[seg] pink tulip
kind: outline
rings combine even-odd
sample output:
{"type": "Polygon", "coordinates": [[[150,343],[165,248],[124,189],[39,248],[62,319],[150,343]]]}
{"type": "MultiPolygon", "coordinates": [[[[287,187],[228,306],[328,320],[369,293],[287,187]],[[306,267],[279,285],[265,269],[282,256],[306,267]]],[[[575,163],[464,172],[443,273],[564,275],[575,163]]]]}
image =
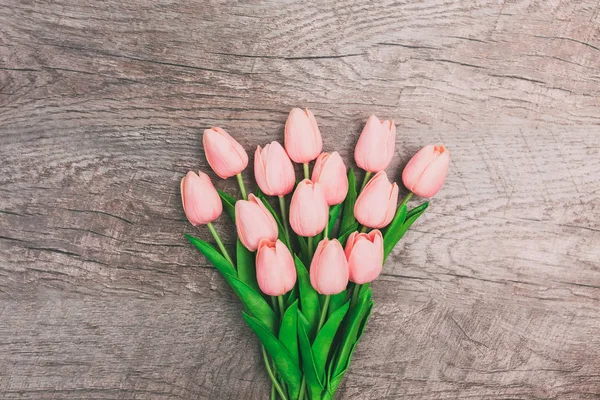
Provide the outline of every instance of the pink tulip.
{"type": "Polygon", "coordinates": [[[442,145],[427,145],[417,152],[411,159],[404,169],[402,176],[403,183],[410,191],[419,196],[427,198],[433,197],[439,190],[444,182],[448,171],[450,159],[450,152],[442,145]]]}
{"type": "Polygon", "coordinates": [[[328,205],[338,204],[345,200],[348,190],[348,179],[346,173],[346,168],[342,159],[337,151],[332,153],[321,153],[317,159],[315,165],[312,175],[312,181],[317,182],[323,185],[328,205]]]}
{"type": "Polygon", "coordinates": [[[296,282],[297,276],[293,258],[289,250],[280,240],[274,241],[263,239],[259,244],[256,256],[256,272],[258,285],[263,293],[272,296],[278,296],[284,294],[293,288],[296,282]]]}
{"type": "Polygon", "coordinates": [[[382,234],[379,230],[373,230],[368,233],[363,233],[353,232],[349,237],[345,249],[345,254],[348,261],[349,269],[349,280],[358,284],[363,284],[375,280],[381,274],[384,258],[384,246],[382,234]]]}
{"type": "Polygon", "coordinates": [[[262,201],[251,193],[247,201],[243,200],[237,201],[235,205],[235,212],[237,232],[241,242],[245,247],[251,251],[256,251],[261,239],[268,239],[274,242],[278,236],[278,230],[276,222],[273,216],[264,205],[262,201]]]}
{"type": "Polygon", "coordinates": [[[248,163],[248,157],[246,152],[241,145],[224,130],[219,127],[213,127],[210,129],[205,129],[203,137],[203,144],[207,160],[210,165],[217,175],[223,179],[239,174],[245,169],[248,163]]]}
{"type": "Polygon", "coordinates": [[[311,284],[319,294],[330,295],[339,293],[345,289],[348,283],[349,273],[348,263],[345,256],[341,243],[336,239],[331,240],[327,239],[323,239],[318,245],[312,260],[310,267],[310,278],[311,284]]]}
{"type": "Polygon", "coordinates": [[[291,199],[290,212],[290,224],[295,233],[301,236],[314,236],[323,231],[328,221],[328,207],[323,186],[318,183],[314,183],[307,179],[303,179],[298,185],[291,199]]]}
{"type": "Polygon", "coordinates": [[[292,191],[295,183],[295,174],[293,165],[287,154],[283,148],[278,142],[275,141],[265,146],[263,150],[259,145],[255,151],[254,166],[255,179],[262,192],[270,196],[284,196],[292,191]]]}
{"type": "Polygon", "coordinates": [[[385,170],[389,165],[392,159],[394,153],[396,132],[396,127],[393,120],[380,121],[376,116],[372,115],[368,119],[355,148],[355,160],[358,166],[363,169],[370,172],[377,172],[385,170]]]}
{"type": "Polygon", "coordinates": [[[367,184],[358,197],[354,209],[354,214],[357,220],[363,225],[372,228],[382,228],[388,225],[395,215],[398,198],[399,189],[396,183],[390,183],[385,172],[381,171],[376,174],[367,184]]]}
{"type": "Polygon", "coordinates": [[[285,133],[284,142],[285,148],[290,158],[297,163],[307,163],[318,157],[322,150],[322,138],[313,113],[307,109],[303,111],[299,108],[295,108],[290,111],[285,127],[285,133]]]}
{"type": "Polygon", "coordinates": [[[189,171],[185,177],[181,181],[181,195],[183,207],[187,218],[192,225],[196,226],[202,224],[207,224],[217,219],[222,214],[222,202],[209,177],[205,173],[199,172],[197,176],[194,172],[189,171]]]}

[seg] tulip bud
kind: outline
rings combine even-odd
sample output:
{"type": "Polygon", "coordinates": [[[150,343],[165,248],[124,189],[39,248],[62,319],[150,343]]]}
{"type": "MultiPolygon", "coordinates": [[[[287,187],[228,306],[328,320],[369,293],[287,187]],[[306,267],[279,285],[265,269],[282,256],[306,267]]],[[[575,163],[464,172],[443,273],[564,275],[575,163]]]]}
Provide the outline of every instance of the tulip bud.
{"type": "Polygon", "coordinates": [[[385,172],[381,171],[376,174],[367,184],[358,197],[354,209],[354,214],[357,220],[363,225],[372,228],[382,228],[388,225],[392,220],[395,214],[398,198],[398,187],[396,183],[390,183],[385,172]]]}
{"type": "Polygon", "coordinates": [[[393,120],[380,121],[376,116],[372,115],[368,119],[355,148],[355,160],[358,166],[364,170],[371,172],[377,172],[385,170],[389,165],[392,159],[394,153],[396,132],[396,127],[393,120]]]}
{"type": "Polygon", "coordinates": [[[210,129],[205,129],[203,137],[203,144],[207,160],[209,164],[216,174],[223,179],[239,174],[245,169],[248,163],[248,157],[246,152],[241,145],[224,130],[219,127],[213,127],[210,129]]]}
{"type": "Polygon", "coordinates": [[[263,150],[259,145],[255,151],[254,166],[255,179],[262,192],[270,196],[284,196],[292,191],[295,183],[295,174],[293,165],[287,154],[283,148],[278,142],[275,141],[266,145],[263,150]]]}
{"type": "Polygon", "coordinates": [[[252,194],[250,194],[247,201],[243,200],[237,201],[235,205],[235,217],[238,236],[243,245],[250,251],[256,251],[261,239],[268,239],[274,242],[278,236],[278,230],[276,222],[273,216],[264,205],[261,200],[252,194]]]}
{"type": "Polygon", "coordinates": [[[322,138],[313,113],[307,109],[303,111],[299,108],[295,108],[290,111],[285,127],[284,145],[288,155],[295,163],[307,163],[318,157],[322,150],[322,138]]]}
{"type": "Polygon", "coordinates": [[[327,239],[322,239],[318,245],[312,260],[310,267],[310,278],[311,284],[315,290],[321,294],[328,295],[336,294],[342,292],[347,286],[349,275],[348,263],[345,256],[341,243],[336,239],[331,240],[327,239]]]}
{"type": "Polygon", "coordinates": [[[427,145],[417,152],[411,159],[404,169],[402,176],[403,183],[410,191],[419,196],[427,198],[433,197],[439,190],[444,182],[448,171],[450,159],[450,152],[442,145],[427,145]]]}
{"type": "Polygon", "coordinates": [[[267,239],[262,239],[259,244],[256,256],[256,272],[258,285],[263,293],[272,296],[278,296],[284,294],[293,288],[296,282],[297,276],[293,258],[289,250],[280,240],[270,241],[267,239]]]}
{"type": "Polygon", "coordinates": [[[315,165],[312,175],[312,181],[320,183],[324,188],[328,205],[338,204],[345,200],[348,190],[348,179],[346,173],[346,168],[342,159],[337,151],[332,153],[321,153],[317,159],[315,165]]]}
{"type": "Polygon", "coordinates": [[[348,238],[345,249],[345,254],[348,261],[349,269],[349,280],[358,284],[363,284],[375,280],[381,274],[384,258],[384,244],[382,235],[379,230],[373,230],[368,233],[363,233],[353,232],[348,238]]]}
{"type": "Polygon", "coordinates": [[[194,172],[189,171],[185,177],[181,181],[181,195],[183,207],[187,218],[192,225],[196,226],[202,224],[207,224],[217,219],[222,214],[222,202],[210,179],[206,173],[199,172],[197,176],[194,172]]]}
{"type": "Polygon", "coordinates": [[[301,236],[314,236],[323,231],[328,221],[328,207],[323,186],[318,183],[314,183],[307,179],[303,179],[298,185],[292,197],[290,208],[290,224],[295,233],[301,236]]]}

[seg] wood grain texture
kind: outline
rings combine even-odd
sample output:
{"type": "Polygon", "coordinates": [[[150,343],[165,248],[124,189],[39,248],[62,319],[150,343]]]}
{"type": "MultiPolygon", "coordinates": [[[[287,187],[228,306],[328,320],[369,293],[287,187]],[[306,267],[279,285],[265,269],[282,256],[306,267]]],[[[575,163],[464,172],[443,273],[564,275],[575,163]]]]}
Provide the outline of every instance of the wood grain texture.
{"type": "MultiPolygon", "coordinates": [[[[208,170],[199,139],[203,128],[222,125],[248,149],[281,138],[287,111],[295,106],[311,107],[321,127],[326,150],[338,149],[350,164],[358,133],[371,112],[398,123],[397,151],[389,174],[396,179],[412,153],[428,142],[443,142],[453,151],[449,180],[428,211],[394,251],[374,287],[375,312],[339,394],[339,399],[600,399],[600,4],[597,0],[509,1],[409,0],[397,2],[183,1],[0,0],[0,397],[4,399],[265,399],[269,390],[260,360],[257,342],[241,317],[241,308],[214,269],[182,238],[185,231],[209,240],[208,232],[188,226],[180,206],[178,182],[188,169],[208,170]]],[[[223,218],[216,227],[232,244],[232,226],[223,218]]],[[[235,192],[234,181],[218,181],[218,187],[235,192]]]]}

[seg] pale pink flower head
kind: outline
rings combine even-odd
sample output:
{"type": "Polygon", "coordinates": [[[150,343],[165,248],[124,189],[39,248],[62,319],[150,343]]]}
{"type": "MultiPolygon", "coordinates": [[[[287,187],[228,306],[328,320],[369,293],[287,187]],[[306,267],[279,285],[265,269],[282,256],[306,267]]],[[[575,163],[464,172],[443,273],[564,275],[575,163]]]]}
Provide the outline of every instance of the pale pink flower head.
{"type": "Polygon", "coordinates": [[[312,176],[312,181],[317,182],[324,186],[325,193],[328,205],[333,205],[341,203],[346,197],[348,190],[348,179],[346,173],[346,168],[342,159],[338,152],[334,152],[330,154],[325,152],[320,154],[316,161],[312,176]]]}
{"type": "Polygon", "coordinates": [[[310,278],[311,284],[316,291],[324,295],[331,295],[339,293],[345,290],[348,282],[349,274],[348,264],[341,243],[336,239],[330,240],[325,238],[319,242],[312,260],[310,267],[310,278]]]}
{"type": "Polygon", "coordinates": [[[318,183],[314,183],[307,179],[305,179],[298,184],[292,196],[290,207],[290,225],[296,234],[303,236],[314,236],[323,231],[328,221],[328,207],[323,186],[318,183]]]}
{"type": "Polygon", "coordinates": [[[234,139],[223,129],[219,127],[213,127],[210,129],[205,129],[203,136],[203,144],[207,161],[216,174],[223,179],[239,174],[245,169],[248,163],[248,157],[246,152],[240,144],[234,139]]]}
{"type": "Polygon", "coordinates": [[[384,244],[382,235],[380,231],[376,229],[368,233],[353,232],[348,238],[345,249],[345,254],[348,261],[349,269],[349,280],[358,284],[363,284],[375,280],[381,274],[384,258],[384,244]]]}
{"type": "Polygon", "coordinates": [[[442,145],[427,145],[417,152],[411,159],[404,169],[402,176],[403,183],[410,191],[419,196],[427,198],[433,197],[437,193],[444,183],[449,168],[450,156],[450,152],[442,145]]]}
{"type": "Polygon", "coordinates": [[[385,170],[389,165],[393,157],[395,145],[396,131],[396,127],[393,120],[380,121],[376,116],[372,115],[368,119],[355,148],[355,160],[358,166],[363,169],[370,172],[377,172],[385,170]]]}
{"type": "Polygon", "coordinates": [[[256,181],[262,192],[270,196],[284,196],[292,191],[295,183],[295,174],[293,165],[289,157],[282,146],[276,141],[265,145],[264,149],[258,146],[255,153],[254,164],[254,172],[256,181]]]}
{"type": "Polygon", "coordinates": [[[190,223],[195,226],[202,224],[207,224],[217,219],[222,214],[222,202],[208,175],[202,172],[197,175],[190,170],[181,181],[181,186],[180,184],[182,202],[185,214],[190,223]]]}
{"type": "Polygon", "coordinates": [[[376,174],[367,184],[358,197],[354,209],[354,214],[359,223],[370,228],[382,228],[388,225],[392,220],[395,214],[398,200],[398,195],[399,189],[396,183],[390,183],[385,172],[381,171],[376,174]]]}
{"type": "Polygon", "coordinates": [[[252,194],[250,194],[247,200],[240,200],[235,203],[235,217],[238,236],[243,245],[250,251],[256,251],[261,239],[267,239],[274,242],[278,236],[278,230],[276,222],[273,216],[265,206],[261,200],[252,194]]]}
{"type": "Polygon", "coordinates": [[[290,112],[285,125],[285,130],[284,143],[286,152],[292,160],[297,163],[307,163],[318,157],[322,150],[322,138],[315,118],[312,112],[307,109],[303,110],[298,108],[293,108],[290,112]]]}
{"type": "Polygon", "coordinates": [[[270,241],[267,239],[262,239],[259,244],[256,256],[256,272],[258,285],[262,292],[271,296],[278,296],[286,293],[292,289],[295,285],[297,276],[293,258],[289,250],[280,240],[270,241]]]}

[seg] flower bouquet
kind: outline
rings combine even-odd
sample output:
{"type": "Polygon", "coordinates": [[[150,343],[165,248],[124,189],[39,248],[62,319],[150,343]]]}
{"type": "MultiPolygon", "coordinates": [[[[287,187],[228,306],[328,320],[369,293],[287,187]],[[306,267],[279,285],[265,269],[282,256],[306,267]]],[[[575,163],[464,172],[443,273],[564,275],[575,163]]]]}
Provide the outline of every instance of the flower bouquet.
{"type": "Polygon", "coordinates": [[[425,145],[408,163],[401,178],[409,193],[398,206],[398,184],[389,182],[385,171],[394,155],[396,128],[393,121],[380,121],[375,115],[368,118],[354,151],[356,164],[366,172],[359,188],[353,168],[347,170],[339,154],[322,152],[322,138],[314,116],[309,110],[292,109],[285,125],[284,148],[277,141],[255,149],[254,176],[258,187],[255,193],[248,195],[241,175],[248,165],[248,154],[225,130],[215,127],[204,131],[203,144],[207,161],[220,178],[238,177],[242,200],[215,188],[207,174],[190,172],[180,181],[184,212],[192,225],[207,225],[219,248],[186,234],[190,241],[219,271],[243,305],[243,317],[261,342],[265,367],[272,384],[271,399],[296,400],[308,399],[317,400],[333,398],[349,366],[352,355],[364,331],[373,307],[370,284],[381,273],[383,264],[395,245],[429,205],[427,201],[409,210],[406,205],[413,194],[425,198],[434,196],[443,184],[449,167],[449,151],[442,146],[425,145]],[[212,224],[224,210],[235,225],[238,237],[233,256],[226,248],[212,224]],[[297,183],[293,162],[303,165],[304,179],[297,183]],[[291,193],[288,213],[286,197],[291,193]],[[309,164],[316,159],[312,174],[309,164]],[[278,203],[279,212],[274,210],[272,203],[278,203]]]}

